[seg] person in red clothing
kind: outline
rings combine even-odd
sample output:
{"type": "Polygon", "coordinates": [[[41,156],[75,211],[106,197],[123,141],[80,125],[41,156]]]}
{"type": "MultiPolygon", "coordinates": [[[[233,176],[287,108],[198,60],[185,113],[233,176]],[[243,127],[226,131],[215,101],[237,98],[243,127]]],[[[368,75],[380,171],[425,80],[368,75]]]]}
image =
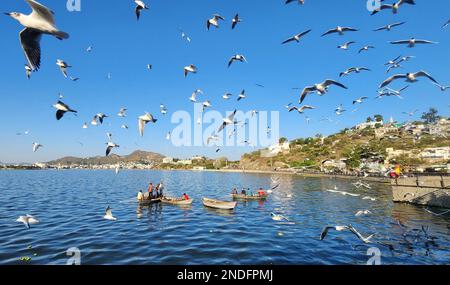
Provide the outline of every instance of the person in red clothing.
{"type": "Polygon", "coordinates": [[[190,200],[189,196],[185,193],[184,193],[182,198],[185,200],[190,200]]]}
{"type": "Polygon", "coordinates": [[[258,193],[259,196],[263,196],[267,194],[266,193],[263,189],[264,188],[259,188],[258,193]]]}

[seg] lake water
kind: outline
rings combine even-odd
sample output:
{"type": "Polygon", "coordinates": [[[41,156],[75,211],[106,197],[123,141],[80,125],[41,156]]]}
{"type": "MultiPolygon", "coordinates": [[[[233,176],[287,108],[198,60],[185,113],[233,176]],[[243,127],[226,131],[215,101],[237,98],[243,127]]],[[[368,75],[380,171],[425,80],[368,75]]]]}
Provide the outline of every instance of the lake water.
{"type": "Polygon", "coordinates": [[[232,187],[267,188],[271,186],[271,175],[200,172],[140,171],[122,171],[117,175],[112,171],[0,171],[0,264],[66,264],[68,258],[66,250],[74,247],[80,249],[81,264],[169,264],[184,265],[207,264],[365,264],[369,259],[367,252],[370,247],[378,247],[381,252],[381,264],[448,264],[450,260],[449,215],[433,216],[420,207],[392,203],[390,185],[371,183],[372,190],[355,189],[350,180],[323,178],[306,178],[284,175],[280,177],[280,186],[266,202],[239,203],[234,212],[221,212],[203,207],[201,197],[228,199],[232,187]],[[156,183],[162,180],[166,185],[166,193],[179,196],[185,191],[195,200],[192,207],[182,208],[176,206],[156,205],[149,207],[139,207],[134,199],[139,189],[145,189],[149,181],[156,183]],[[364,235],[376,233],[372,241],[392,244],[395,250],[375,244],[365,245],[350,233],[330,231],[324,242],[318,239],[325,225],[344,225],[351,224],[364,235]],[[41,222],[28,229],[22,224],[15,221],[19,215],[34,214],[41,222]],[[103,219],[104,211],[109,204],[118,220],[114,223],[103,219]],[[355,197],[327,192],[326,189],[333,189],[335,185],[341,190],[362,195],[355,197]],[[288,217],[289,222],[272,221],[271,211],[288,217]],[[434,242],[428,242],[418,230],[423,225],[429,227],[427,232],[434,242]],[[355,218],[356,211],[368,209],[374,214],[355,218]],[[377,201],[363,200],[364,195],[374,197],[377,201]],[[20,257],[32,257],[30,262],[19,261],[20,257]],[[396,220],[401,221],[407,228],[400,227],[396,220]]]}

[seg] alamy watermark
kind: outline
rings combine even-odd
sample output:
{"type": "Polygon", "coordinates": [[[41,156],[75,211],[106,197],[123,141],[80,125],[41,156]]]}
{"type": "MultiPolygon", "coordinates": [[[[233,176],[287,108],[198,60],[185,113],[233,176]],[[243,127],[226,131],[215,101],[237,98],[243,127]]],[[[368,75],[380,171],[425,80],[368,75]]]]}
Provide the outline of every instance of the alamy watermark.
{"type": "Polygon", "coordinates": [[[68,249],[67,248],[66,255],[69,257],[66,262],[66,265],[81,265],[81,250],[76,247],[72,247],[68,249]]]}
{"type": "Polygon", "coordinates": [[[180,147],[192,147],[215,146],[220,147],[225,146],[230,147],[234,146],[243,147],[253,146],[254,147],[269,147],[279,142],[280,134],[280,120],[278,111],[248,111],[236,110],[235,116],[231,116],[235,111],[227,111],[224,115],[217,110],[204,111],[201,104],[194,104],[194,118],[189,112],[182,110],[174,112],[171,117],[171,123],[177,126],[171,131],[170,140],[173,146],[180,147]],[[227,119],[227,124],[223,124],[227,119]],[[226,127],[221,128],[222,124],[226,127]]]}
{"type": "Polygon", "coordinates": [[[67,0],[66,6],[68,11],[71,12],[80,12],[81,10],[81,0],[67,0]]]}
{"type": "Polygon", "coordinates": [[[372,247],[367,250],[367,256],[371,256],[370,257],[367,262],[366,265],[381,265],[381,258],[382,254],[379,248],[375,247],[372,247]]]}

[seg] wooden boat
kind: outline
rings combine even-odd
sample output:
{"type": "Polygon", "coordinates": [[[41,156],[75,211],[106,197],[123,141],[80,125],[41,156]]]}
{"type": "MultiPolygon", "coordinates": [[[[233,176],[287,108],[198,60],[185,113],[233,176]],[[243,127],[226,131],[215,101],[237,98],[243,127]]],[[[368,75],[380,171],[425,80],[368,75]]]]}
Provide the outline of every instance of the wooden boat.
{"type": "Polygon", "coordinates": [[[186,200],[182,198],[162,197],[161,202],[165,204],[178,205],[183,205],[181,206],[188,205],[192,205],[192,204],[194,200],[192,199],[186,200]]]}
{"type": "Polygon", "coordinates": [[[238,202],[229,202],[212,199],[207,198],[203,198],[203,205],[206,207],[217,209],[226,210],[232,210],[236,207],[237,203],[238,202]]]}
{"type": "Polygon", "coordinates": [[[138,200],[139,205],[143,206],[148,205],[159,203],[163,202],[162,201],[161,197],[156,199],[146,199],[139,201],[138,200]]]}
{"type": "Polygon", "coordinates": [[[265,200],[270,195],[266,194],[262,195],[257,194],[253,195],[237,194],[232,194],[233,199],[236,200],[265,200]]]}

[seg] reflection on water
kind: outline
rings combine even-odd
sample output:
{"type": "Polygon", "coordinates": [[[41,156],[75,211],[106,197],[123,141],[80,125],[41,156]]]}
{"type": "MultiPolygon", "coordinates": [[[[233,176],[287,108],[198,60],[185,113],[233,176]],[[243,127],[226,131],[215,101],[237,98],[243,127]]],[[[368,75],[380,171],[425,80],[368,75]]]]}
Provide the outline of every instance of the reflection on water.
{"type": "Polygon", "coordinates": [[[352,181],[330,178],[306,178],[288,175],[277,176],[257,174],[151,171],[123,171],[117,175],[112,171],[0,171],[0,264],[22,264],[20,257],[31,257],[30,264],[66,264],[66,249],[73,247],[81,249],[81,264],[366,264],[369,245],[364,245],[351,234],[330,232],[324,241],[318,240],[323,226],[351,224],[365,235],[376,233],[374,241],[393,245],[394,251],[380,245],[382,264],[447,264],[450,259],[449,215],[434,216],[419,207],[392,203],[389,185],[371,183],[372,189],[358,189],[351,185],[352,181]],[[222,211],[206,208],[202,204],[202,197],[231,200],[230,193],[232,188],[268,189],[277,183],[281,184],[266,201],[239,202],[234,211],[222,211]],[[193,205],[185,207],[157,204],[139,207],[135,200],[137,191],[144,188],[151,181],[155,183],[162,180],[166,184],[165,194],[169,196],[179,197],[185,192],[194,199],[193,205]],[[33,214],[42,222],[28,230],[21,224],[15,222],[18,215],[33,214]],[[117,221],[111,222],[103,219],[104,211],[109,204],[117,221]],[[288,221],[273,221],[271,212],[287,217],[288,221]],[[361,195],[357,197],[325,191],[331,189],[361,195]],[[361,210],[370,210],[372,215],[355,217],[355,213],[361,210]],[[375,197],[376,201],[362,200],[365,196],[375,197]]]}

